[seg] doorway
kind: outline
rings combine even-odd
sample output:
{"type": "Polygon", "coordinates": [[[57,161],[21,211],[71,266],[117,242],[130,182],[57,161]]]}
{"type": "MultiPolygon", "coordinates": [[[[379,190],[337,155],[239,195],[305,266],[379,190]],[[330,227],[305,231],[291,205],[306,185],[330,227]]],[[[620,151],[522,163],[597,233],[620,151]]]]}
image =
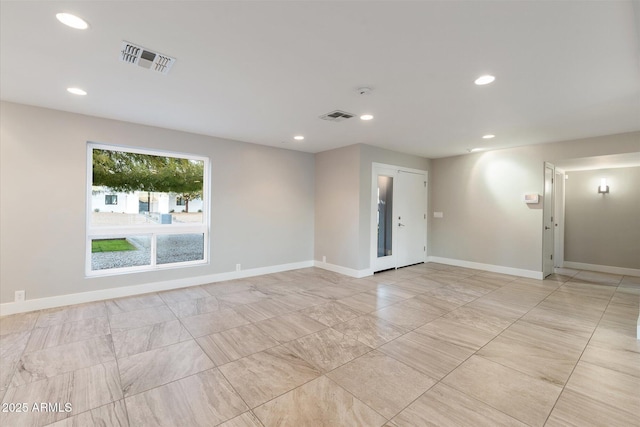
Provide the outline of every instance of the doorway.
{"type": "Polygon", "coordinates": [[[427,172],[418,170],[374,163],[373,167],[372,192],[372,216],[371,265],[374,272],[421,263],[426,261],[427,228],[426,224],[427,200],[427,172]]]}
{"type": "Polygon", "coordinates": [[[554,235],[555,231],[554,220],[554,189],[555,167],[552,163],[545,162],[543,206],[543,264],[542,262],[543,277],[546,277],[554,273],[554,235]]]}

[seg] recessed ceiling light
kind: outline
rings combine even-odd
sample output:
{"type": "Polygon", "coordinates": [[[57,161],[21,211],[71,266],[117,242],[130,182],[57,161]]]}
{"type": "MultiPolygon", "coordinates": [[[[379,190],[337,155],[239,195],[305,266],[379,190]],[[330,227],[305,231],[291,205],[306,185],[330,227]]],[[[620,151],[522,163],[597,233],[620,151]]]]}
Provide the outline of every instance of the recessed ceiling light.
{"type": "Polygon", "coordinates": [[[495,137],[496,136],[492,134],[488,134],[481,137],[484,139],[491,139],[495,137]]]}
{"type": "Polygon", "coordinates": [[[483,150],[480,148],[471,148],[466,150],[469,152],[477,152],[483,150]]]}
{"type": "Polygon", "coordinates": [[[368,121],[373,119],[373,115],[369,114],[363,114],[365,115],[361,115],[360,118],[361,120],[368,121]]]}
{"type": "Polygon", "coordinates": [[[296,135],[298,136],[294,136],[294,139],[299,141],[304,140],[304,136],[300,135],[296,135]]]}
{"type": "Polygon", "coordinates": [[[495,80],[495,77],[491,75],[483,75],[476,79],[475,82],[476,85],[485,85],[491,83],[495,80]]]}
{"type": "Polygon", "coordinates": [[[80,95],[82,96],[87,95],[87,92],[82,89],[74,87],[71,87],[67,88],[67,91],[75,95],[80,95]]]}
{"type": "Polygon", "coordinates": [[[88,28],[88,23],[81,18],[72,14],[66,13],[59,13],[55,16],[60,22],[66,25],[75,29],[79,29],[83,30],[88,28]]]}

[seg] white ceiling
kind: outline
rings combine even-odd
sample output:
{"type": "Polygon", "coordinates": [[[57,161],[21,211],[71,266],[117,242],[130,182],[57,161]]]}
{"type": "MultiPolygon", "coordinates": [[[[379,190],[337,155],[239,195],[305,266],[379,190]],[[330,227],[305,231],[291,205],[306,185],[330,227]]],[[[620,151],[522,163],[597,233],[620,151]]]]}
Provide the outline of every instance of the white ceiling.
{"type": "Polygon", "coordinates": [[[316,152],[359,142],[433,158],[461,154],[474,147],[501,148],[640,130],[640,47],[632,1],[280,1],[164,1],[2,1],[0,13],[0,96],[4,100],[298,150],[316,152]],[[169,75],[163,76],[117,60],[123,39],[178,59],[169,75]],[[317,117],[335,109],[376,116],[370,123],[354,118],[340,123],[322,121],[317,117]],[[88,21],[91,28],[83,32],[63,26],[54,17],[60,11],[75,13],[88,21]],[[498,77],[493,85],[474,86],[473,79],[487,72],[498,77]],[[85,97],[72,96],[64,90],[70,86],[82,86],[89,94],[85,97]],[[370,86],[374,91],[366,97],[355,93],[359,86],[370,86]],[[497,137],[487,142],[480,137],[490,132],[497,137]],[[291,138],[299,133],[307,138],[300,143],[291,138]]]}

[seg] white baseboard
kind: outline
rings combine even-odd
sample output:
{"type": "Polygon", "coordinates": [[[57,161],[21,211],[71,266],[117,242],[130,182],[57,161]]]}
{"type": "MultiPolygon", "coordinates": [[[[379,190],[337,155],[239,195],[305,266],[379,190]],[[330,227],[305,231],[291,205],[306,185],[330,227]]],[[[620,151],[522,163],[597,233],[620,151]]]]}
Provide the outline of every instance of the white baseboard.
{"type": "Polygon", "coordinates": [[[539,271],[528,270],[496,265],[480,263],[462,260],[438,257],[434,256],[428,256],[426,261],[456,266],[475,269],[498,273],[522,277],[543,280],[543,273],[539,271]]]}
{"type": "Polygon", "coordinates": [[[636,276],[640,277],[640,269],[636,269],[619,267],[611,266],[599,265],[583,263],[576,262],[564,261],[563,266],[567,268],[592,271],[599,272],[622,275],[632,276],[636,276]]]}
{"type": "Polygon", "coordinates": [[[345,267],[332,264],[326,263],[319,261],[314,261],[314,266],[323,269],[356,278],[361,278],[373,275],[373,271],[370,269],[361,270],[357,270],[345,267]]]}
{"type": "Polygon", "coordinates": [[[154,292],[181,288],[229,280],[256,276],[310,267],[314,267],[314,261],[305,261],[301,262],[264,267],[223,273],[157,282],[114,288],[71,294],[28,300],[21,302],[16,302],[0,304],[0,316],[25,312],[83,303],[105,300],[154,292]]]}

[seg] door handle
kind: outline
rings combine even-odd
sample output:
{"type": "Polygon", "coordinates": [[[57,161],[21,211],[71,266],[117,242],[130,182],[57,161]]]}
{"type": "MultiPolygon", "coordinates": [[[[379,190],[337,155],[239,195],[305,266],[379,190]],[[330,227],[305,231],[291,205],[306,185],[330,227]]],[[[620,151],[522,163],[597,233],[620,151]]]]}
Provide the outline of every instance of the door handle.
{"type": "Polygon", "coordinates": [[[552,227],[545,226],[545,228],[544,226],[545,230],[548,230],[552,227]]]}
{"type": "Polygon", "coordinates": [[[406,226],[404,224],[400,223],[398,223],[398,226],[402,227],[406,226]]]}

